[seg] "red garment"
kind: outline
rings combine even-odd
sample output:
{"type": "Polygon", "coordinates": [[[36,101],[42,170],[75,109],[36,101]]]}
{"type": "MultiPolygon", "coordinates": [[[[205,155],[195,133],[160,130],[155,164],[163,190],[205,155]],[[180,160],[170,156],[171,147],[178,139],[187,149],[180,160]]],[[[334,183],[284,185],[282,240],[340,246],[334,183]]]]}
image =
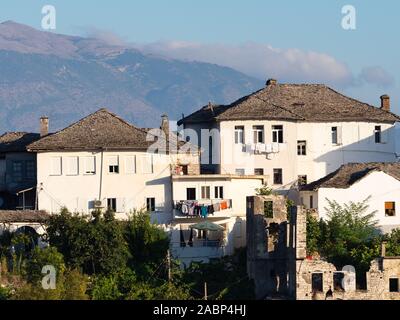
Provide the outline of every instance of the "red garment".
{"type": "Polygon", "coordinates": [[[221,204],[221,210],[224,210],[228,208],[227,202],[226,201],[222,201],[221,204]]]}

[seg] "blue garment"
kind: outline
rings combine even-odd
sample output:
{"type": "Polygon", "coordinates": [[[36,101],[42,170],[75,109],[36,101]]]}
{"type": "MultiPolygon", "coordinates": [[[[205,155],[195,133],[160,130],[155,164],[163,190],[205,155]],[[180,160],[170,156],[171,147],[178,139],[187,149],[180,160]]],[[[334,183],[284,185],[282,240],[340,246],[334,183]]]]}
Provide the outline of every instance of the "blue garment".
{"type": "Polygon", "coordinates": [[[208,214],[208,207],[206,206],[201,206],[201,216],[204,218],[206,218],[208,214]]]}

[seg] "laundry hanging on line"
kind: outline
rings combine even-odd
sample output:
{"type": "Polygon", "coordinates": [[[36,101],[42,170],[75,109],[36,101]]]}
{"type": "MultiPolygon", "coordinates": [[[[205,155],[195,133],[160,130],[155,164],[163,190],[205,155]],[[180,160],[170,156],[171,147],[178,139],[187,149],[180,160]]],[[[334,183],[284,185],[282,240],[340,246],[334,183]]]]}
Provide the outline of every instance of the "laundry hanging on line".
{"type": "Polygon", "coordinates": [[[232,208],[232,204],[231,200],[212,200],[208,203],[199,203],[198,201],[190,200],[180,201],[176,202],[174,208],[182,213],[182,215],[189,216],[198,216],[206,219],[208,215],[215,215],[213,213],[232,208]]]}

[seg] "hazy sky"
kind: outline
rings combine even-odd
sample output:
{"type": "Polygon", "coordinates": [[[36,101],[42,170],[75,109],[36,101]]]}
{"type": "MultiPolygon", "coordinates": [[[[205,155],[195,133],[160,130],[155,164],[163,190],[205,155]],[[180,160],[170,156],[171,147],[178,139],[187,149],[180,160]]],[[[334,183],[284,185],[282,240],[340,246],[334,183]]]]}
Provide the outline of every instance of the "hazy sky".
{"type": "Polygon", "coordinates": [[[12,20],[41,29],[41,10],[44,5],[54,5],[57,11],[57,33],[98,36],[109,41],[130,43],[144,50],[178,58],[199,60],[226,65],[262,79],[274,77],[283,82],[324,82],[354,97],[377,105],[381,94],[386,93],[392,96],[392,104],[395,111],[400,112],[399,58],[400,44],[397,36],[400,29],[400,1],[392,0],[356,0],[338,1],[304,0],[300,1],[288,0],[148,0],[144,1],[120,0],[79,0],[46,0],[2,0],[0,6],[0,21],[12,20]],[[356,10],[356,30],[346,30],[341,27],[343,5],[352,5],[356,10]]]}

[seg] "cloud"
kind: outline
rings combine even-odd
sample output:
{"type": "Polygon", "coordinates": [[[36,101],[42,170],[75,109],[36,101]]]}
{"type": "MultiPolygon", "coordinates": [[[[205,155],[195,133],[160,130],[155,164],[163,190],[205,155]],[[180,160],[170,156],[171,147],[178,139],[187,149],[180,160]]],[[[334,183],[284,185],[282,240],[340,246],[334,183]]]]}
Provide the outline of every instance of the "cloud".
{"type": "Polygon", "coordinates": [[[111,45],[134,47],[144,52],[175,59],[212,63],[232,68],[259,79],[275,78],[282,82],[298,82],[323,83],[342,89],[367,84],[371,84],[381,88],[386,88],[394,85],[395,81],[394,77],[379,66],[371,66],[363,68],[358,76],[355,76],[348,66],[343,62],[328,54],[314,51],[295,48],[289,48],[285,49],[275,48],[268,44],[249,42],[237,45],[214,43],[204,43],[184,41],[159,41],[148,43],[130,43],[111,32],[94,28],[86,28],[86,34],[91,37],[99,39],[111,45]]]}
{"type": "Polygon", "coordinates": [[[362,68],[359,78],[364,83],[376,85],[377,87],[384,88],[392,87],[395,83],[395,78],[383,68],[378,66],[372,66],[368,67],[362,68]]]}
{"type": "Polygon", "coordinates": [[[201,61],[227,66],[261,79],[271,78],[276,78],[280,81],[326,83],[335,85],[340,87],[344,87],[353,84],[354,80],[352,73],[346,65],[328,54],[311,51],[307,51],[295,48],[287,49],[283,49],[275,48],[269,45],[250,42],[239,45],[213,44],[205,44],[192,42],[172,41],[160,41],[158,42],[143,44],[135,44],[135,47],[145,52],[157,54],[172,58],[201,61]]]}

